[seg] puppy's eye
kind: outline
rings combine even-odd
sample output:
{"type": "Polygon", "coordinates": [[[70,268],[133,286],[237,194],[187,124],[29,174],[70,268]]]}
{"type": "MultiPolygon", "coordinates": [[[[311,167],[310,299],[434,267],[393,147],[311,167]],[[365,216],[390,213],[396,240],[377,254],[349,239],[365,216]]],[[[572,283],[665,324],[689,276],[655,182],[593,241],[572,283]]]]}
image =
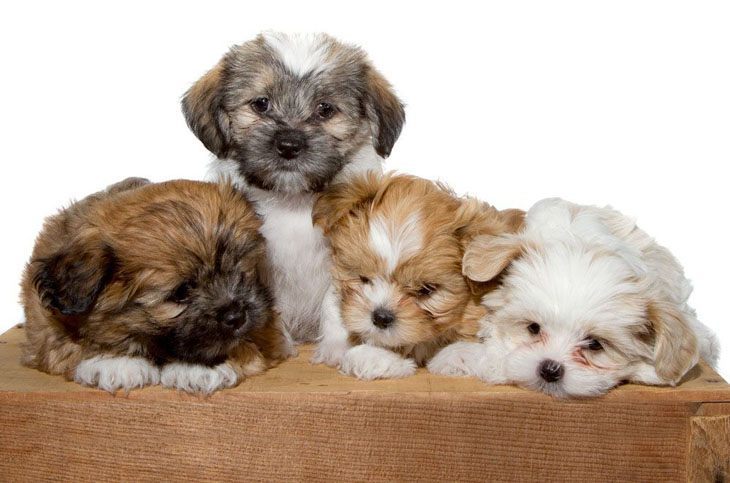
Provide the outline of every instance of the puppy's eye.
{"type": "Polygon", "coordinates": [[[363,284],[369,284],[371,283],[371,279],[365,276],[361,275],[360,274],[359,279],[363,284]]]}
{"type": "Polygon", "coordinates": [[[428,296],[432,294],[436,289],[436,285],[428,283],[425,283],[418,291],[418,295],[421,296],[428,296]]]}
{"type": "Polygon", "coordinates": [[[325,120],[330,119],[334,115],[336,111],[335,107],[328,103],[323,102],[318,105],[316,111],[319,118],[325,120]]]}
{"type": "Polygon", "coordinates": [[[593,338],[589,338],[588,340],[587,338],[587,348],[592,351],[599,351],[603,350],[603,346],[602,345],[598,340],[593,338]]]}
{"type": "Polygon", "coordinates": [[[169,300],[176,303],[182,303],[186,302],[189,298],[193,289],[195,288],[194,282],[186,281],[179,285],[169,296],[169,300]]]}
{"type": "Polygon", "coordinates": [[[254,110],[259,113],[264,113],[268,111],[270,107],[270,102],[267,97],[261,96],[263,97],[258,97],[252,101],[251,100],[251,105],[254,110]]]}
{"type": "Polygon", "coordinates": [[[527,330],[532,334],[534,335],[538,335],[540,333],[541,329],[540,325],[538,323],[532,322],[527,326],[527,330]]]}

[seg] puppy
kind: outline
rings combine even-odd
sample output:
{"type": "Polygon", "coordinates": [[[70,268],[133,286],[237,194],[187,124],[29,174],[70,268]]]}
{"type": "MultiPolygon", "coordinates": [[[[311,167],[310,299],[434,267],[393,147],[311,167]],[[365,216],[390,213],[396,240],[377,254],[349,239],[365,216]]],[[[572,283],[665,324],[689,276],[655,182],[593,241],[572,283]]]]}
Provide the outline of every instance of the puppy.
{"type": "Polygon", "coordinates": [[[22,302],[25,309],[27,342],[23,350],[23,364],[112,392],[159,383],[187,391],[209,393],[219,388],[234,386],[244,378],[258,373],[291,354],[268,289],[260,276],[265,260],[265,243],[259,232],[260,222],[243,195],[231,185],[184,181],[151,184],[144,179],[128,179],[72,205],[46,221],[22,278],[22,302]]]}
{"type": "Polygon", "coordinates": [[[474,281],[491,280],[506,268],[500,288],[484,296],[483,303],[488,310],[480,332],[484,344],[457,343],[441,351],[430,363],[429,370],[444,374],[473,374],[490,383],[514,383],[558,397],[600,395],[623,381],[657,385],[674,385],[696,364],[700,356],[710,363],[715,363],[719,350],[715,336],[696,319],[695,311],[686,303],[692,289],[676,259],[624,215],[611,209],[577,205],[558,199],[547,199],[536,204],[528,213],[524,230],[517,235],[476,237],[467,249],[463,262],[464,274],[474,281]]]}
{"type": "Polygon", "coordinates": [[[514,230],[522,218],[522,212],[501,213],[489,206],[472,199],[460,199],[438,184],[411,176],[370,174],[333,187],[317,200],[314,210],[314,222],[322,227],[331,245],[334,263],[333,273],[334,289],[340,303],[341,319],[330,319],[318,348],[317,359],[331,365],[338,365],[343,373],[363,379],[404,377],[413,374],[418,366],[429,360],[437,349],[454,341],[475,338],[478,320],[484,315],[476,290],[462,274],[461,263],[465,245],[477,234],[496,235],[514,230]]]}
{"type": "Polygon", "coordinates": [[[234,47],[184,95],[182,106],[188,125],[200,140],[218,159],[212,163],[212,177],[230,177],[248,196],[263,219],[262,232],[267,241],[273,292],[284,323],[297,341],[314,341],[318,335],[320,321],[334,314],[334,294],[328,293],[330,260],[321,230],[312,226],[312,209],[315,196],[332,182],[344,182],[355,173],[371,170],[380,171],[383,158],[387,157],[398,137],[405,119],[402,105],[387,82],[359,48],[341,43],[327,35],[292,35],[265,33],[253,40],[234,47]]]}

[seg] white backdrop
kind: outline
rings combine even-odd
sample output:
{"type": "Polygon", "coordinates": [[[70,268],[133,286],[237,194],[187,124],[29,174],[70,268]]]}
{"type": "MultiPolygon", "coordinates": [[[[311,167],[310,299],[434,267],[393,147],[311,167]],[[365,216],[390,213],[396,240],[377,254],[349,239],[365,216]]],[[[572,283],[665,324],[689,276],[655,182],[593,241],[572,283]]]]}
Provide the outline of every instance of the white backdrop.
{"type": "MultiPolygon", "coordinates": [[[[730,4],[726,2],[624,1],[602,2],[498,2],[475,6],[476,2],[323,2],[300,0],[292,2],[123,2],[4,2],[0,12],[0,157],[6,174],[0,177],[3,226],[0,281],[0,331],[23,319],[17,300],[19,277],[43,218],[65,204],[131,174],[158,180],[203,177],[210,157],[186,127],[178,105],[181,94],[233,44],[247,40],[261,30],[324,31],[364,47],[407,104],[408,123],[386,167],[449,182],[458,192],[475,194],[501,207],[527,207],[540,198],[557,195],[577,202],[612,205],[638,218],[640,225],[675,253],[696,285],[692,301],[703,321],[716,330],[725,346],[730,345],[726,306],[728,273],[727,168],[730,154],[730,4]]],[[[720,372],[730,379],[730,351],[724,351],[720,372]]]]}

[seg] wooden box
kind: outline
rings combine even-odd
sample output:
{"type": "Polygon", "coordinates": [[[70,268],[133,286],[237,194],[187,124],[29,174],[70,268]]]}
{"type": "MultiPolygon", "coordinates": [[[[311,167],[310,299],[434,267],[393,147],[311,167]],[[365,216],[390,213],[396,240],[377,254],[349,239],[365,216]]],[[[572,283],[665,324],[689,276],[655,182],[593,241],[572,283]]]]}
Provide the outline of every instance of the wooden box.
{"type": "Polygon", "coordinates": [[[488,387],[473,379],[437,377],[420,370],[416,376],[401,380],[362,382],[338,374],[336,370],[308,364],[311,348],[303,347],[299,357],[237,387],[204,399],[156,387],[114,396],[19,366],[19,344],[24,337],[22,329],[14,328],[0,338],[0,481],[36,481],[47,478],[74,481],[236,480],[241,481],[325,480],[554,481],[730,481],[730,386],[706,366],[697,366],[678,388],[665,388],[626,385],[599,399],[564,401],[512,387],[488,387]]]}

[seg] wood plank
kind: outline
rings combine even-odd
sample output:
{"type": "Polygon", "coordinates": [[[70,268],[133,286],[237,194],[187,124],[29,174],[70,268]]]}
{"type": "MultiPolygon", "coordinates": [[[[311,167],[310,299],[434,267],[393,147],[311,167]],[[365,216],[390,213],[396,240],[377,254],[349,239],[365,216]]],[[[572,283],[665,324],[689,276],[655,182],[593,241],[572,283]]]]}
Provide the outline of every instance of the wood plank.
{"type": "Polygon", "coordinates": [[[470,378],[446,378],[422,372],[404,380],[364,382],[340,375],[335,370],[308,364],[311,348],[302,348],[300,356],[231,390],[222,391],[206,399],[156,387],[113,397],[18,365],[22,329],[14,329],[0,338],[0,480],[35,481],[51,476],[68,481],[131,480],[139,481],[178,480],[359,480],[562,481],[571,480],[616,481],[704,481],[726,470],[730,386],[707,366],[698,366],[676,389],[626,385],[599,399],[563,401],[505,385],[490,387],[470,378]]]}

